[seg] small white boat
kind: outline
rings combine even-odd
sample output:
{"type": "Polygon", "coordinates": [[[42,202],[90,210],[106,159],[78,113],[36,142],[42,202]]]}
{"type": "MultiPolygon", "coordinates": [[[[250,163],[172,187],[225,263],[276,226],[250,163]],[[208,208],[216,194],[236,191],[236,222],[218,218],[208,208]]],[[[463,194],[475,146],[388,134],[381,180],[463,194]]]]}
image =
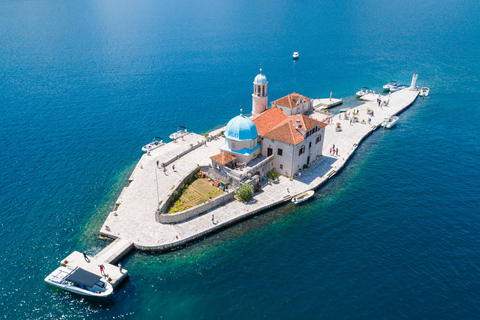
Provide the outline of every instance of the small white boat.
{"type": "Polygon", "coordinates": [[[155,137],[155,139],[159,139],[161,140],[155,140],[148,144],[143,147],[142,146],[142,151],[147,152],[149,152],[162,146],[166,144],[161,139],[162,138],[155,137]]]}
{"type": "Polygon", "coordinates": [[[395,125],[399,118],[397,116],[394,116],[387,118],[381,123],[382,127],[389,129],[395,125]]]}
{"type": "Polygon", "coordinates": [[[293,197],[291,201],[295,204],[298,204],[303,202],[307,200],[313,196],[314,195],[314,191],[312,190],[310,190],[293,197]]]}
{"type": "Polygon", "coordinates": [[[173,133],[168,137],[172,140],[176,140],[181,138],[188,134],[187,128],[183,127],[184,126],[179,126],[179,127],[176,132],[173,133]]]}
{"type": "Polygon", "coordinates": [[[295,60],[299,58],[299,53],[298,52],[294,52],[293,55],[293,59],[295,60]]]}
{"type": "Polygon", "coordinates": [[[389,89],[396,86],[398,86],[397,82],[395,81],[390,81],[389,83],[383,86],[383,89],[387,90],[391,90],[389,89]]]}
{"type": "Polygon", "coordinates": [[[45,278],[45,281],[50,284],[59,288],[75,293],[86,296],[99,297],[107,297],[113,293],[113,288],[111,284],[106,281],[100,276],[80,268],[73,268],[66,266],[61,266],[45,278]]]}
{"type": "Polygon", "coordinates": [[[356,93],[357,97],[360,97],[364,95],[369,93],[370,92],[368,87],[363,87],[361,90],[356,93]]]}
{"type": "Polygon", "coordinates": [[[424,96],[424,97],[428,96],[429,92],[429,88],[425,87],[422,87],[420,90],[419,96],[424,96]]]}
{"type": "Polygon", "coordinates": [[[398,86],[394,86],[390,88],[390,91],[391,93],[394,92],[407,88],[407,86],[405,85],[396,85],[398,86]]]}

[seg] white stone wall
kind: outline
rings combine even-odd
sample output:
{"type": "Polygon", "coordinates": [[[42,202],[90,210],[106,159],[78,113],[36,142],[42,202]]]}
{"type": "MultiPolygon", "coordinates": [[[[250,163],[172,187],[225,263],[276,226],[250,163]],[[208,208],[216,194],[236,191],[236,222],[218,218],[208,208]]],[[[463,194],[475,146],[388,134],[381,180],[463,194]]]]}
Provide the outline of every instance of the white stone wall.
{"type": "Polygon", "coordinates": [[[274,162],[274,167],[276,172],[282,175],[292,176],[297,173],[299,169],[303,169],[303,165],[307,163],[307,159],[310,155],[310,162],[314,161],[317,157],[322,155],[323,144],[325,135],[325,128],[323,128],[318,131],[307,138],[301,143],[297,145],[293,145],[268,138],[264,138],[262,143],[262,155],[266,157],[268,153],[268,148],[273,149],[273,154],[275,155],[274,162]],[[305,146],[305,152],[299,156],[299,151],[302,146],[305,146]],[[318,144],[315,143],[318,136],[322,136],[318,144]],[[278,148],[282,149],[282,156],[278,155],[278,148]],[[309,148],[309,143],[311,142],[311,148],[309,148]]]}

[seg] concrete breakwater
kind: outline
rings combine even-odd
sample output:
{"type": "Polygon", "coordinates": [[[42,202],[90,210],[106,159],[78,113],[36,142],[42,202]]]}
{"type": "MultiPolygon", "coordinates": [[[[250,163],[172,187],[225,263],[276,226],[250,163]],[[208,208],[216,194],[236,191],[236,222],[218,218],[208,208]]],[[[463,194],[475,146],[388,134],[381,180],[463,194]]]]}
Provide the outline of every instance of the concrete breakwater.
{"type": "Polygon", "coordinates": [[[131,242],[137,250],[160,251],[174,248],[203,237],[267,209],[290,200],[294,196],[307,190],[318,188],[341,170],[352,156],[362,140],[379,127],[385,118],[398,114],[413,104],[418,95],[418,91],[405,89],[381,98],[390,100],[388,106],[379,105],[375,102],[369,102],[348,111],[356,114],[356,121],[352,122],[343,115],[336,115],[330,119],[331,124],[326,127],[323,156],[311,163],[308,169],[303,171],[301,176],[291,178],[281,177],[278,183],[266,184],[262,191],[254,195],[254,200],[247,203],[234,201],[209,209],[208,213],[200,216],[196,213],[185,221],[173,224],[159,223],[156,214],[159,202],[166,203],[175,187],[198,166],[209,166],[210,157],[218,153],[218,148],[225,142],[217,136],[223,129],[219,129],[209,135],[218,137],[206,143],[203,136],[192,134],[186,136],[184,140],[173,142],[142,156],[132,174],[127,187],[122,191],[114,211],[110,213],[100,231],[101,235],[114,239],[120,238],[131,242]],[[165,173],[157,168],[157,161],[168,165],[165,173]],[[333,144],[339,149],[338,155],[330,155],[330,149],[333,144]]]}

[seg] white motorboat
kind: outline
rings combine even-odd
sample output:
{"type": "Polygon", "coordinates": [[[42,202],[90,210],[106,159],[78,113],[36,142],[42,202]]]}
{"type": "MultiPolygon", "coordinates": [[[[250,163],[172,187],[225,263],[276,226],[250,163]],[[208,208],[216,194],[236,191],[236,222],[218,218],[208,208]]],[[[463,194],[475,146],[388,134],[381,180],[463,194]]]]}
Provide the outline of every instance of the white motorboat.
{"type": "Polygon", "coordinates": [[[398,85],[391,87],[390,90],[391,93],[394,92],[407,88],[407,86],[405,85],[398,85]]]}
{"type": "Polygon", "coordinates": [[[356,93],[357,97],[360,97],[364,95],[369,93],[370,92],[368,87],[363,87],[361,90],[356,93]]]}
{"type": "Polygon", "coordinates": [[[396,125],[396,121],[397,122],[399,118],[397,116],[393,116],[388,118],[387,118],[382,122],[381,126],[388,129],[396,125]]]}
{"type": "Polygon", "coordinates": [[[59,288],[75,293],[86,296],[99,297],[107,297],[113,293],[113,286],[102,278],[102,277],[81,268],[73,268],[66,266],[61,266],[45,278],[45,281],[50,284],[59,288]]]}
{"type": "Polygon", "coordinates": [[[142,147],[142,151],[147,152],[149,152],[162,146],[166,144],[161,139],[162,138],[155,137],[155,139],[159,139],[161,140],[154,140],[150,143],[142,147]]]}
{"type": "Polygon", "coordinates": [[[383,86],[383,89],[387,90],[391,90],[389,89],[396,86],[398,86],[397,82],[395,81],[390,81],[389,83],[383,86]]]}
{"type": "Polygon", "coordinates": [[[295,204],[298,204],[303,202],[309,199],[314,195],[314,191],[312,190],[310,190],[293,197],[291,201],[295,204]]]}
{"type": "Polygon", "coordinates": [[[188,134],[187,128],[183,127],[184,126],[179,126],[179,127],[176,132],[173,133],[168,137],[172,140],[176,140],[181,138],[188,134]]]}
{"type": "Polygon", "coordinates": [[[295,60],[299,58],[299,53],[298,52],[294,52],[293,55],[293,59],[295,60]]]}
{"type": "Polygon", "coordinates": [[[422,87],[420,90],[419,94],[420,96],[424,96],[424,97],[428,96],[429,92],[429,88],[426,87],[422,87]]]}

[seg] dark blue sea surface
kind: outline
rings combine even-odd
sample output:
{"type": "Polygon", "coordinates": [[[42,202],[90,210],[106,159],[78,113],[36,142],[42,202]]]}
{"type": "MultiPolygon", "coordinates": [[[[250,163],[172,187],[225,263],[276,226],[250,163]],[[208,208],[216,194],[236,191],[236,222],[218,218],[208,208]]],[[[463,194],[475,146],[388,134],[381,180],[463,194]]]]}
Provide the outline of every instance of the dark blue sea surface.
{"type": "Polygon", "coordinates": [[[123,319],[478,319],[480,312],[480,202],[479,198],[480,40],[480,1],[461,1],[252,1],[4,0],[0,2],[0,242],[0,317],[11,319],[56,319],[60,318],[123,319]],[[312,98],[332,96],[345,99],[344,107],[355,105],[354,93],[365,85],[377,91],[390,80],[408,84],[416,71],[419,75],[417,85],[431,87],[430,97],[420,98],[403,114],[394,130],[378,130],[365,140],[344,170],[316,192],[315,200],[298,208],[288,203],[182,249],[166,253],[134,253],[123,261],[131,276],[108,301],[87,300],[48,286],[43,280],[73,249],[94,254],[109,243],[98,238],[99,229],[140,157],[142,146],[158,135],[165,138],[181,124],[200,134],[224,124],[242,109],[251,112],[252,83],[261,65],[269,82],[270,102],[294,91],[312,98]],[[300,51],[300,60],[292,61],[292,51],[300,51]]]}

